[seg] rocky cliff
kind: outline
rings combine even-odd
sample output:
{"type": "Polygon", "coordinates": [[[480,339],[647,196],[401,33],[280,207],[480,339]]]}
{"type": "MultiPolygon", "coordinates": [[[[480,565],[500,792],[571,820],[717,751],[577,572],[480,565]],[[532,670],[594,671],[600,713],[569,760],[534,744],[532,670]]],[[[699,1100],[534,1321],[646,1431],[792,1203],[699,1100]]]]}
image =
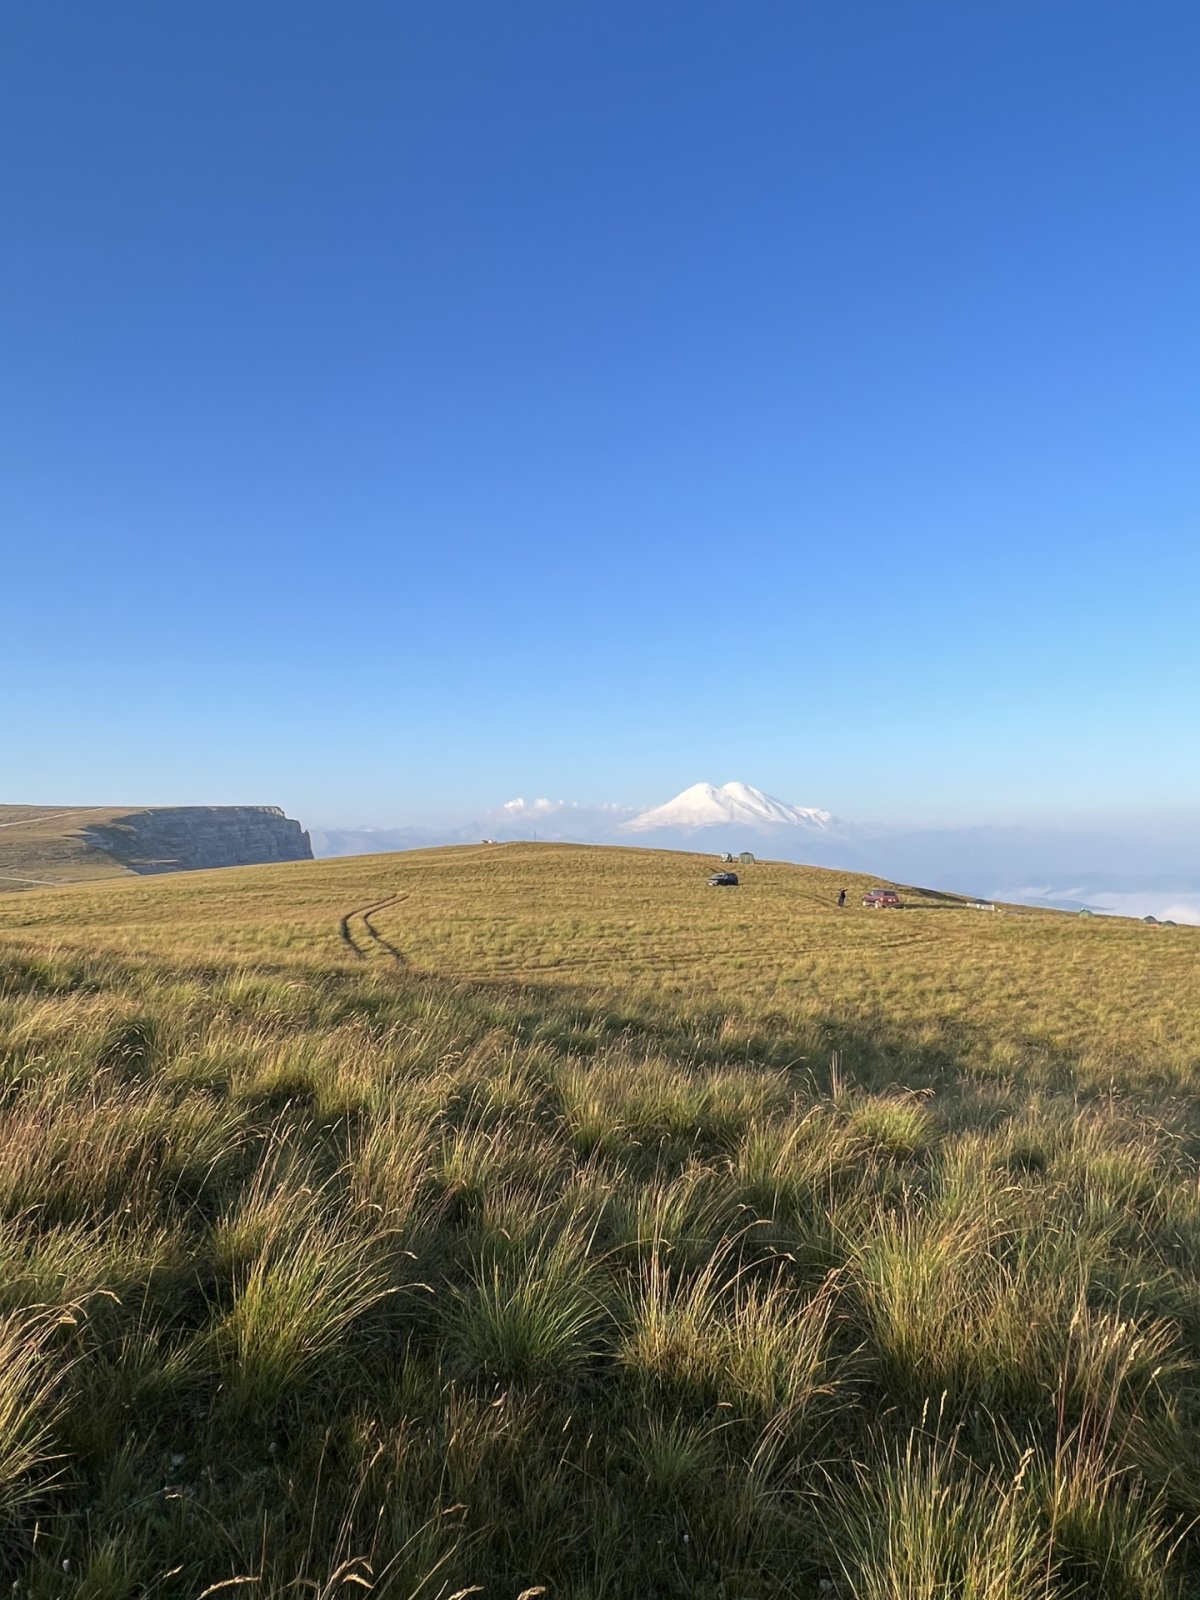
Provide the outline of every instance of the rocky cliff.
{"type": "Polygon", "coordinates": [[[109,817],[82,830],[85,843],[106,852],[129,871],[144,874],[313,859],[310,839],[297,820],[286,817],[280,808],[269,806],[157,807],[109,817]]]}

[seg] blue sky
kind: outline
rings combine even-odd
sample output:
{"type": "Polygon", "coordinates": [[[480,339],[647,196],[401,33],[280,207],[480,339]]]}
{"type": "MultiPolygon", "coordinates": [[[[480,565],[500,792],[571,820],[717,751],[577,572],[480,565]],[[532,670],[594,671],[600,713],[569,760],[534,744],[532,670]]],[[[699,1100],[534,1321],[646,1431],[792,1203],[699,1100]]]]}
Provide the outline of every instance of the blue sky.
{"type": "Polygon", "coordinates": [[[533,794],[652,803],[701,778],[744,781],[849,816],[978,821],[1194,816],[1200,776],[1195,704],[1200,680],[1200,209],[1196,202],[1200,12],[1193,4],[1046,0],[855,4],[560,3],[69,5],[8,10],[0,39],[0,534],[0,800],[42,802],[276,802],[312,822],[381,824],[533,794]]]}

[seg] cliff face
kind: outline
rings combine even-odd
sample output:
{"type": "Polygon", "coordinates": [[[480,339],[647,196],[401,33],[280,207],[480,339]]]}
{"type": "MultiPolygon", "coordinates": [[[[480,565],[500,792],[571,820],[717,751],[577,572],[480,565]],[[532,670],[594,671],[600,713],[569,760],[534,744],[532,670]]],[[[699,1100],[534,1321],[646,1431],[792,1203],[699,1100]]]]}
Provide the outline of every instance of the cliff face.
{"type": "Polygon", "coordinates": [[[215,806],[158,808],[133,811],[82,830],[86,843],[103,850],[131,872],[146,874],[313,859],[309,836],[298,821],[289,818],[276,806],[215,806]]]}

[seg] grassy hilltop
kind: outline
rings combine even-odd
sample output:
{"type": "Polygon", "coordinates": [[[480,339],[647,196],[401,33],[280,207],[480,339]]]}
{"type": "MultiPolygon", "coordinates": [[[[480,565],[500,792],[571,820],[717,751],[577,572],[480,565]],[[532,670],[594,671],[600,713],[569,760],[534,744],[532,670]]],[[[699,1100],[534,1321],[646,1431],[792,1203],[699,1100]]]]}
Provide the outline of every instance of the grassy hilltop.
{"type": "Polygon", "coordinates": [[[311,847],[299,824],[272,807],[247,806],[153,807],[57,807],[0,805],[0,892],[15,892],[149,874],[311,858],[311,847]]]}
{"type": "Polygon", "coordinates": [[[0,1574],[30,1597],[237,1594],[517,1595],[667,1597],[854,1596],[861,1600],[1129,1600],[1200,1592],[1200,1165],[1200,932],[1018,910],[984,913],[953,897],[906,890],[904,912],[859,910],[863,878],[766,863],[746,868],[738,890],[708,889],[709,858],[638,851],[507,845],[118,881],[0,896],[0,1360],[0,1574]]]}
{"type": "Polygon", "coordinates": [[[96,881],[125,876],[128,870],[110,854],[85,841],[84,829],[114,822],[127,808],[83,807],[59,807],[0,805],[0,893],[81,881],[96,881]]]}

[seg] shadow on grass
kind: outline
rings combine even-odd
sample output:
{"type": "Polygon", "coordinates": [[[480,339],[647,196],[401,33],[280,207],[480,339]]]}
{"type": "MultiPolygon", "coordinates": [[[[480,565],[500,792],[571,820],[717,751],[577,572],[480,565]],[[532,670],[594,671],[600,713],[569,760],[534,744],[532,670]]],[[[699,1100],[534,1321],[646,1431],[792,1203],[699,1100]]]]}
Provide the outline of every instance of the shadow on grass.
{"type": "MultiPolygon", "coordinates": [[[[805,1073],[818,1082],[827,1082],[833,1062],[841,1081],[875,1092],[897,1089],[936,1091],[1012,1081],[1087,1098],[1110,1091],[1079,1072],[1081,1054],[1045,1038],[1006,1040],[1011,1056],[1001,1067],[993,1064],[996,1028],[955,1017],[929,1020],[915,1039],[912,1026],[883,1014],[855,1013],[844,1006],[798,1016],[776,1006],[755,1008],[750,1002],[683,1003],[636,989],[599,994],[594,986],[550,981],[447,977],[415,968],[390,946],[388,964],[332,965],[303,962],[254,966],[256,982],[287,981],[293,998],[286,1018],[268,1011],[264,1017],[276,1031],[292,1033],[357,1020],[378,1036],[421,1015],[451,1014],[466,1043],[500,1029],[516,1043],[540,1045],[562,1056],[589,1057],[621,1045],[660,1054],[684,1069],[732,1066],[805,1073]]],[[[0,996],[63,995],[113,988],[150,998],[161,985],[184,981],[215,990],[245,968],[244,962],[180,962],[119,954],[48,954],[34,946],[0,945],[0,996]]],[[[1170,1087],[1170,1075],[1156,1075],[1143,1055],[1134,1063],[1147,1090],[1170,1087]]],[[[932,904],[910,909],[955,909],[932,904]]]]}

